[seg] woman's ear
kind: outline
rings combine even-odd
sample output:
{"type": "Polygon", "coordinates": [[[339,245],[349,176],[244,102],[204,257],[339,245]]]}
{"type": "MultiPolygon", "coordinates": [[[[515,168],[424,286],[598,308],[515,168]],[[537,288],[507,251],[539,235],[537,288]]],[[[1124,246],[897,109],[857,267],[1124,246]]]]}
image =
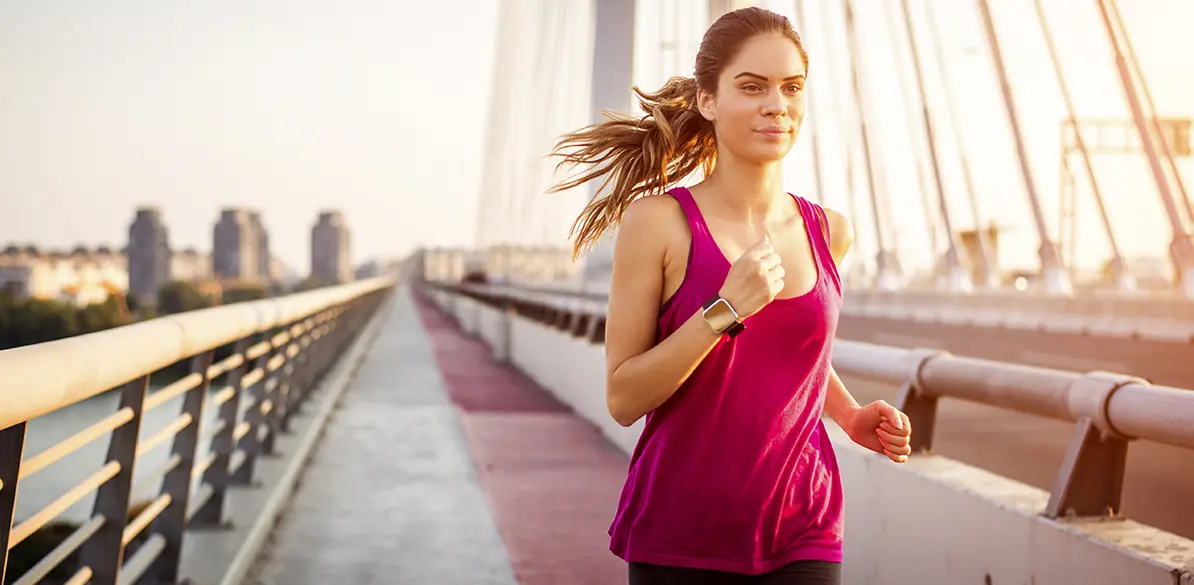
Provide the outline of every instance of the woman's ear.
{"type": "Polygon", "coordinates": [[[715,97],[709,92],[698,88],[697,99],[697,104],[698,110],[703,117],[710,122],[715,121],[715,97]]]}

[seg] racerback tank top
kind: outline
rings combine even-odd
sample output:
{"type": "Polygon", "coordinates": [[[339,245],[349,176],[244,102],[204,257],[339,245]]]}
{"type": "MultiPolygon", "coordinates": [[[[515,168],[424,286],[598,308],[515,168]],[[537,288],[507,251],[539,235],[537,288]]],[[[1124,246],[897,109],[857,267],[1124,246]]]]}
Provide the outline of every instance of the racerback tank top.
{"type": "MultiPolygon", "coordinates": [[[[745,330],[732,340],[724,336],[671,398],[646,416],[644,429],[633,452],[616,514],[609,531],[611,551],[626,561],[752,574],[764,573],[798,560],[842,561],[843,495],[837,461],[822,418],[832,350],[842,298],[841,282],[829,248],[824,209],[793,194],[806,227],[819,276],[811,291],[801,296],[775,300],[747,320],[745,330]]],[[[689,190],[679,187],[669,192],[685,211],[692,237],[684,281],[661,308],[657,325],[657,343],[673,333],[719,291],[732,263],[718,248],[689,190]]]]}

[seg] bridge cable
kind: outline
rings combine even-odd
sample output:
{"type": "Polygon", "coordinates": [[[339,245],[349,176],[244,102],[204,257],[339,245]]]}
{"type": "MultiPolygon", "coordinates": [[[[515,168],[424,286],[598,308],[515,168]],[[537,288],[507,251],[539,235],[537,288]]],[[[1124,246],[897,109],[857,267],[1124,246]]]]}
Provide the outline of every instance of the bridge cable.
{"type": "MultiPolygon", "coordinates": [[[[820,152],[818,125],[816,121],[819,110],[813,98],[814,94],[809,89],[809,82],[806,75],[805,85],[803,89],[806,94],[806,111],[805,120],[807,124],[811,142],[812,170],[814,185],[814,200],[820,205],[825,206],[825,196],[822,178],[822,164],[820,152]]],[[[805,25],[806,21],[802,4],[802,0],[794,0],[795,26],[802,36],[806,33],[805,25]]]]}
{"type": "Polygon", "coordinates": [[[1179,191],[1185,208],[1187,220],[1194,223],[1194,209],[1171,150],[1168,141],[1164,139],[1164,133],[1158,117],[1154,100],[1142,68],[1138,60],[1121,14],[1118,9],[1118,3],[1114,0],[1109,0],[1108,4],[1112,16],[1121,30],[1125,53],[1136,74],[1136,79],[1145,99],[1148,108],[1152,113],[1152,126],[1155,133],[1155,139],[1160,143],[1162,152],[1167,160],[1174,180],[1179,191]]]}
{"type": "Polygon", "coordinates": [[[1030,165],[1016,105],[1012,95],[1008,76],[988,0],[976,0],[984,31],[984,35],[997,76],[1013,140],[1021,175],[1039,239],[1039,250],[1040,270],[1045,282],[1045,293],[1066,294],[1072,292],[1071,279],[1055,243],[1051,238],[1045,223],[1033,171],[1030,165]]]}
{"type": "MultiPolygon", "coordinates": [[[[829,87],[832,87],[834,120],[838,128],[837,137],[840,142],[840,149],[844,164],[848,213],[854,222],[861,218],[860,204],[858,200],[857,167],[854,144],[856,121],[843,106],[843,102],[839,93],[843,84],[837,75],[838,67],[831,64],[825,68],[828,72],[829,87]]],[[[825,45],[825,54],[828,61],[834,53],[836,46],[829,19],[829,12],[818,9],[821,17],[819,21],[821,32],[821,38],[825,45]]],[[[851,271],[843,276],[848,283],[857,272],[851,271]]],[[[865,272],[865,259],[857,265],[859,271],[865,272]]]]}
{"type": "MultiPolygon", "coordinates": [[[[889,13],[894,4],[890,2],[883,2],[889,12],[885,17],[888,27],[888,36],[891,43],[897,83],[899,87],[901,100],[905,108],[905,126],[911,145],[919,190],[920,200],[925,219],[925,223],[929,240],[931,264],[935,273],[939,266],[940,259],[938,255],[940,249],[939,234],[940,226],[930,201],[929,185],[922,158],[925,147],[922,135],[916,130],[914,121],[918,118],[913,103],[915,99],[908,94],[909,83],[901,60],[903,56],[900,45],[900,30],[897,15],[889,13]]],[[[924,101],[923,90],[921,96],[922,112],[927,112],[927,105],[924,101]]]]}
{"type": "Polygon", "coordinates": [[[1122,38],[1127,36],[1127,30],[1120,30],[1118,35],[1109,13],[1108,0],[1097,0],[1099,9],[1114,56],[1114,60],[1125,97],[1129,105],[1135,126],[1138,132],[1150,169],[1170,223],[1173,237],[1169,250],[1178,276],[1178,287],[1187,296],[1194,296],[1194,248],[1182,222],[1181,215],[1175,203],[1170,183],[1157,155],[1154,137],[1146,120],[1146,116],[1137,94],[1132,75],[1120,44],[1122,38]]]}
{"type": "Polygon", "coordinates": [[[960,120],[955,106],[956,100],[952,90],[949,72],[941,44],[941,38],[931,0],[923,0],[923,6],[936,64],[941,81],[950,128],[955,139],[955,146],[959,159],[963,184],[970,206],[978,246],[978,270],[981,277],[981,283],[988,288],[995,288],[999,287],[998,267],[994,265],[994,251],[989,239],[987,230],[983,226],[983,219],[972,175],[960,120]]]}
{"type": "MultiPolygon", "coordinates": [[[[859,129],[863,153],[866,164],[867,177],[878,247],[876,284],[880,289],[893,288],[901,272],[897,254],[893,250],[894,242],[888,243],[887,233],[888,221],[892,216],[882,158],[877,152],[872,152],[878,145],[872,145],[867,126],[867,114],[865,103],[866,88],[863,84],[864,77],[861,73],[861,53],[856,32],[853,5],[853,0],[844,0],[846,39],[850,56],[851,87],[854,101],[858,114],[859,129]],[[885,203],[884,208],[885,214],[880,211],[881,200],[885,203]]],[[[890,226],[893,241],[896,227],[890,226]]]]}
{"type": "MultiPolygon", "coordinates": [[[[1043,5],[1042,0],[1034,0],[1037,16],[1059,86],[1078,148],[1081,153],[1096,205],[1112,255],[1111,270],[1117,284],[1122,283],[1124,288],[1127,284],[1127,276],[1126,265],[1120,251],[1093,165],[1078,119],[1073,101],[1043,5]]],[[[1071,254],[1070,263],[1076,262],[1076,258],[1071,254]]],[[[1074,245],[1075,237],[1071,236],[1071,245],[1074,245]]],[[[1065,167],[1068,173],[1068,162],[1065,167]]]]}
{"type": "Polygon", "coordinates": [[[510,95],[509,81],[515,77],[512,66],[516,56],[511,54],[515,51],[517,19],[516,3],[511,0],[506,0],[499,5],[497,34],[495,39],[496,49],[492,66],[493,72],[487,129],[485,159],[480,187],[480,207],[478,215],[477,235],[478,245],[485,247],[496,245],[503,239],[498,230],[507,223],[501,215],[505,200],[508,164],[505,159],[508,153],[509,121],[513,113],[510,95]]]}
{"type": "Polygon", "coordinates": [[[535,68],[532,73],[532,102],[536,111],[542,114],[543,123],[523,128],[528,136],[533,138],[534,147],[525,160],[530,179],[534,181],[535,187],[526,189],[521,195],[520,215],[523,227],[522,236],[527,245],[546,244],[548,238],[546,234],[550,221],[550,214],[543,209],[545,192],[551,179],[551,169],[538,154],[542,150],[546,153],[550,148],[551,137],[556,128],[554,121],[558,104],[561,100],[557,99],[559,61],[563,50],[560,44],[561,32],[566,22],[565,8],[556,0],[540,0],[537,23],[535,68]]]}

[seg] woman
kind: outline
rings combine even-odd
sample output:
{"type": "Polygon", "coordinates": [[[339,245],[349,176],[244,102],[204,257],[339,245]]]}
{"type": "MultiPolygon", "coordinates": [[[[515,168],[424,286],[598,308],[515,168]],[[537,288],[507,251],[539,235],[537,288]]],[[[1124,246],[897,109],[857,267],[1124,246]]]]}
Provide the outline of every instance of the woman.
{"type": "Polygon", "coordinates": [[[557,187],[560,191],[608,173],[611,193],[590,203],[574,226],[578,254],[614,224],[618,225],[606,334],[607,404],[611,416],[626,427],[646,416],[611,530],[611,550],[629,563],[630,585],[729,583],[792,584],[840,582],[843,496],[836,458],[820,415],[827,413],[855,442],[901,463],[909,456],[910,421],[883,400],[860,407],[829,365],[842,295],[837,266],[852,242],[852,229],[845,217],[782,190],[781,166],[795,139],[805,110],[806,52],[786,17],[754,7],[722,15],[706,32],[695,62],[695,78],[674,78],[655,94],[638,93],[647,115],[640,119],[615,118],[564,137],[557,148],[566,163],[597,163],[595,169],[557,187]],[[703,166],[705,179],[690,188],[663,189],[703,166]]]}

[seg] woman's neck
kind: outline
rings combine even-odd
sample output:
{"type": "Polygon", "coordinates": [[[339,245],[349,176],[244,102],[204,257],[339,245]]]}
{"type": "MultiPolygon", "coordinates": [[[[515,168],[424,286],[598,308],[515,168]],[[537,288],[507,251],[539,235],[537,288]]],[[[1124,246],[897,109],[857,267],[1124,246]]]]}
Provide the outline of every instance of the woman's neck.
{"type": "Polygon", "coordinates": [[[790,204],[783,187],[782,162],[753,165],[719,158],[718,163],[712,173],[703,181],[716,196],[718,205],[726,212],[742,218],[753,224],[757,221],[765,222],[776,215],[785,214],[790,204]]]}

